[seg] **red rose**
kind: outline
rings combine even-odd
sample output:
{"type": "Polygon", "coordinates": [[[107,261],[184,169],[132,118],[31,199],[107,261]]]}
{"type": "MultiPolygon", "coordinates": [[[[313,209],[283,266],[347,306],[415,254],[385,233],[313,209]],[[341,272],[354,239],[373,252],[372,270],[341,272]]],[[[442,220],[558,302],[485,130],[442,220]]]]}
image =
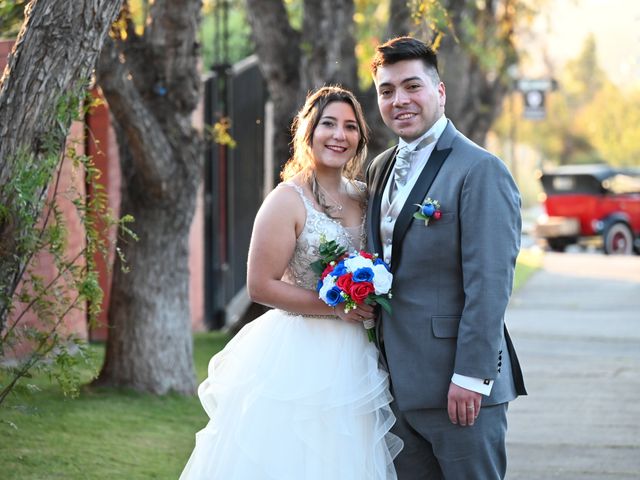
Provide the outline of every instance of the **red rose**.
{"type": "Polygon", "coordinates": [[[373,260],[374,259],[374,255],[370,253],[364,251],[360,251],[360,256],[365,258],[373,260]]]}
{"type": "Polygon", "coordinates": [[[352,279],[353,275],[352,273],[348,273],[341,276],[337,279],[336,284],[341,290],[345,292],[349,292],[352,287],[353,283],[352,279]]]}
{"type": "Polygon", "coordinates": [[[320,276],[321,280],[324,280],[325,277],[333,271],[334,267],[333,265],[329,264],[327,266],[320,276]]]}
{"type": "Polygon", "coordinates": [[[436,210],[433,215],[433,218],[436,220],[440,219],[442,214],[441,211],[437,210],[436,210]]]}
{"type": "Polygon", "coordinates": [[[371,282],[356,282],[358,283],[353,283],[349,291],[350,296],[355,302],[359,304],[363,303],[369,294],[375,292],[375,288],[371,282]]]}

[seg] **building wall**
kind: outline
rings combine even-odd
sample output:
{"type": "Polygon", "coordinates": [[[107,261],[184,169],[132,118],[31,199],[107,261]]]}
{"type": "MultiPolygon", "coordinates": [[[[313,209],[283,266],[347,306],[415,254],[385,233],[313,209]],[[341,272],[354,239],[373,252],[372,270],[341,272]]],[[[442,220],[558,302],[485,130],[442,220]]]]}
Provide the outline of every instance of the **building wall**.
{"type": "MultiPolygon", "coordinates": [[[[111,124],[109,109],[102,97],[101,92],[97,88],[92,91],[92,96],[99,102],[85,118],[85,139],[86,151],[102,174],[96,181],[103,187],[108,196],[108,206],[115,213],[119,212],[120,202],[120,185],[121,173],[118,158],[118,147],[114,130],[111,124]]],[[[108,331],[108,308],[110,299],[111,281],[111,272],[110,268],[113,263],[115,254],[115,246],[112,241],[108,241],[109,249],[108,256],[96,255],[95,259],[99,272],[99,282],[104,294],[103,301],[103,307],[94,326],[90,330],[89,336],[91,340],[106,340],[108,331]]],[[[113,227],[109,233],[109,240],[115,238],[116,231],[113,227]]]]}
{"type": "MultiPolygon", "coordinates": [[[[83,173],[75,168],[70,160],[66,159],[62,162],[57,189],[49,188],[47,206],[54,202],[61,213],[67,232],[65,259],[70,260],[77,257],[86,245],[83,225],[69,193],[75,192],[82,197],[86,193],[83,173]]],[[[20,329],[33,328],[44,330],[51,330],[58,319],[53,318],[45,323],[30,309],[23,303],[15,302],[11,313],[8,319],[8,325],[17,325],[20,329]]],[[[88,339],[88,331],[86,307],[86,302],[82,301],[77,303],[64,317],[64,321],[57,330],[63,335],[72,334],[83,339],[88,339]]],[[[29,272],[40,277],[45,285],[55,280],[55,286],[65,286],[64,281],[55,279],[60,276],[51,255],[47,253],[40,252],[35,255],[27,266],[29,272]]],[[[84,154],[83,133],[83,123],[74,121],[69,135],[66,148],[73,148],[79,156],[84,154]]],[[[23,342],[12,346],[7,355],[19,357],[31,350],[28,342],[23,342]]],[[[46,220],[50,225],[53,221],[53,216],[46,214],[51,210],[46,206],[40,221],[41,227],[46,220]]],[[[29,285],[21,282],[18,286],[16,293],[30,290],[29,285]]],[[[66,293],[70,300],[74,302],[78,293],[70,288],[66,293]]],[[[81,256],[75,265],[82,267],[84,263],[81,256]]]]}
{"type": "Polygon", "coordinates": [[[0,40],[0,77],[8,61],[8,57],[12,49],[14,44],[14,40],[0,40]]]}
{"type": "MultiPolygon", "coordinates": [[[[204,195],[203,182],[201,178],[200,186],[198,190],[196,206],[190,232],[190,237],[189,241],[190,249],[189,265],[190,275],[190,300],[192,327],[194,331],[202,331],[206,330],[204,301],[205,289],[204,274],[205,270],[204,266],[205,256],[204,252],[205,242],[204,217],[204,195]]],[[[193,124],[201,132],[204,127],[204,111],[203,96],[201,95],[200,101],[193,115],[193,124]]]]}

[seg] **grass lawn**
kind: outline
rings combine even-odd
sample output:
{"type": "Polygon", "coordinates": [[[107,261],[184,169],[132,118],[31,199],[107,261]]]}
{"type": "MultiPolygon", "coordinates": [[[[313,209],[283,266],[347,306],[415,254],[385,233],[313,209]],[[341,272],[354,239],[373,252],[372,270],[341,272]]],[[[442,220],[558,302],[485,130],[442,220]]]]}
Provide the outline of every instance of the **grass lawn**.
{"type": "MultiPolygon", "coordinates": [[[[46,378],[37,378],[31,382],[43,389],[29,398],[10,398],[8,407],[0,409],[0,475],[3,480],[28,480],[157,479],[177,479],[193,447],[195,433],[206,424],[207,418],[197,398],[174,395],[159,397],[127,391],[116,391],[105,389],[85,389],[77,400],[65,398],[46,378]]],[[[223,346],[228,338],[218,332],[195,335],[195,362],[199,381],[205,377],[209,358],[223,346]]],[[[519,258],[516,271],[515,288],[520,287],[540,265],[542,255],[523,250],[519,258]]],[[[104,352],[99,345],[97,351],[100,361],[104,352]]],[[[86,371],[86,379],[91,378],[91,372],[86,371]]]]}
{"type": "MultiPolygon", "coordinates": [[[[116,391],[105,389],[87,389],[76,399],[67,399],[45,377],[33,380],[43,390],[28,398],[12,398],[8,407],[0,409],[0,478],[7,480],[63,479],[68,480],[115,479],[177,479],[194,445],[195,433],[206,424],[207,418],[197,398],[174,395],[159,397],[127,391],[116,391]]],[[[204,379],[209,358],[226,343],[227,337],[218,333],[208,333],[195,336],[195,356],[198,379],[204,379]]],[[[97,346],[100,359],[104,350],[97,346]]],[[[90,378],[91,372],[85,374],[90,378]]]]}
{"type": "Polygon", "coordinates": [[[543,252],[538,250],[532,250],[526,249],[521,251],[518,257],[516,266],[514,284],[514,291],[521,287],[529,278],[534,272],[540,268],[542,264],[543,252]]]}

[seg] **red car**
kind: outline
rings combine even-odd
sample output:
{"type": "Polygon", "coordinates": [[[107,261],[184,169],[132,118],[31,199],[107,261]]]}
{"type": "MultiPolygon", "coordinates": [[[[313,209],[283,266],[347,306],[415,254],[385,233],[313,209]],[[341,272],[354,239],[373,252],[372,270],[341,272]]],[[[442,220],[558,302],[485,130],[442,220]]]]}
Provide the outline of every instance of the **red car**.
{"type": "Polygon", "coordinates": [[[535,227],[535,236],[545,239],[552,250],[563,251],[569,245],[574,244],[587,237],[598,236],[602,238],[603,249],[606,254],[640,254],[640,169],[624,169],[599,164],[562,166],[542,173],[540,178],[545,194],[544,206],[547,214],[539,219],[535,227]]]}

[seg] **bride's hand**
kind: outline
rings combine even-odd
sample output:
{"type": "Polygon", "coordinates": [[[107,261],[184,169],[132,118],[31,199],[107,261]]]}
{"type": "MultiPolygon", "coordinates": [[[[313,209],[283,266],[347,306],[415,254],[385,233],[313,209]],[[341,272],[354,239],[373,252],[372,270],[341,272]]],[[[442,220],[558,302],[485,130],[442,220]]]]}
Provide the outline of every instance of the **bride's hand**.
{"type": "Polygon", "coordinates": [[[358,305],[347,313],[345,313],[342,305],[337,305],[335,308],[336,315],[343,320],[348,322],[355,323],[360,323],[366,320],[375,318],[375,310],[373,306],[366,304],[358,305]]]}

